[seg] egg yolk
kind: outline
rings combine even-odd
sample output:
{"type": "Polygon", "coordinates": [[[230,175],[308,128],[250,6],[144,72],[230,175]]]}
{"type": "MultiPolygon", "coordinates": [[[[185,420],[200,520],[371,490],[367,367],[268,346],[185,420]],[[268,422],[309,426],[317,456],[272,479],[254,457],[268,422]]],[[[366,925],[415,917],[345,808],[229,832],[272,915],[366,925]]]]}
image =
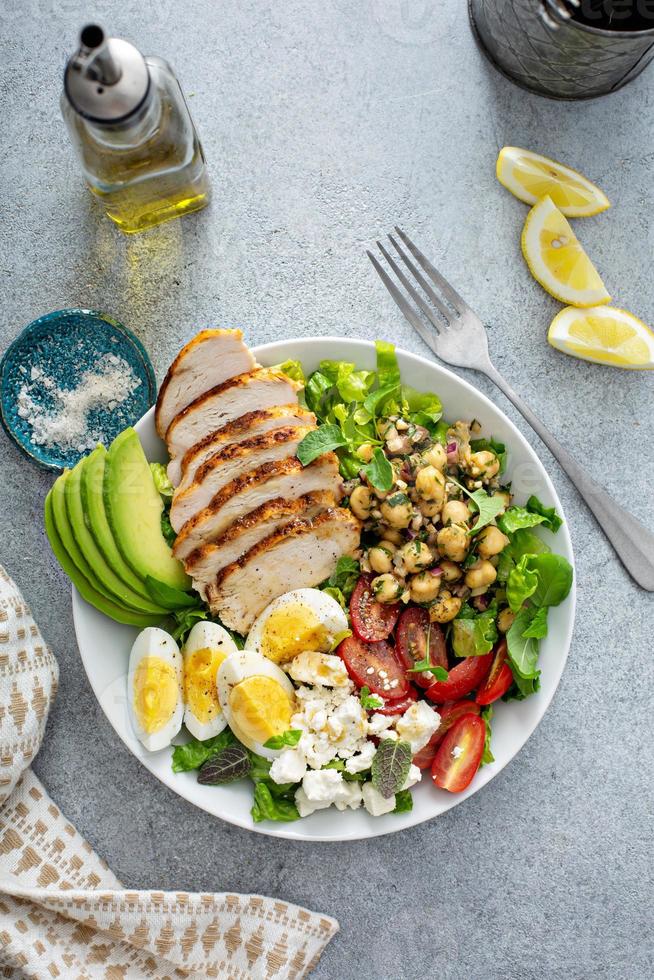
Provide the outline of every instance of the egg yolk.
{"type": "Polygon", "coordinates": [[[317,618],[309,607],[300,603],[283,604],[269,616],[264,626],[261,653],[274,663],[283,663],[289,661],[298,654],[307,650],[328,651],[330,647],[330,639],[327,629],[317,618]]]}
{"type": "Polygon", "coordinates": [[[158,731],[169,722],[176,708],[179,694],[177,674],[173,665],[157,657],[143,657],[137,665],[134,676],[134,694],[133,707],[139,723],[144,732],[152,734],[158,731]]]}
{"type": "Polygon", "coordinates": [[[263,744],[274,735],[281,734],[289,730],[293,707],[289,696],[279,683],[272,678],[260,675],[254,675],[246,678],[232,688],[229,697],[230,708],[236,725],[247,739],[263,744]]]}
{"type": "Polygon", "coordinates": [[[201,724],[205,724],[216,717],[221,711],[216,688],[216,676],[218,668],[225,658],[225,654],[216,649],[202,648],[185,656],[184,663],[184,700],[193,715],[201,724]]]}

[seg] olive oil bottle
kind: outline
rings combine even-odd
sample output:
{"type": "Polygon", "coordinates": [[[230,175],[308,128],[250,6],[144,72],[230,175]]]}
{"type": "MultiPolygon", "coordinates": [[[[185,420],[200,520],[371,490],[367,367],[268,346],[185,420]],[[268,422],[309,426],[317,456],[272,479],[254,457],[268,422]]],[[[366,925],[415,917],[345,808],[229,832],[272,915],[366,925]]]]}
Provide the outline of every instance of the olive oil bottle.
{"type": "Polygon", "coordinates": [[[142,55],[130,42],[117,38],[107,38],[99,25],[88,25],[81,32],[79,49],[67,64],[61,101],[62,113],[90,190],[101,202],[109,218],[125,233],[138,232],[176,217],[202,209],[209,201],[209,185],[203,151],[180,86],[170,66],[163,59],[142,55]]]}

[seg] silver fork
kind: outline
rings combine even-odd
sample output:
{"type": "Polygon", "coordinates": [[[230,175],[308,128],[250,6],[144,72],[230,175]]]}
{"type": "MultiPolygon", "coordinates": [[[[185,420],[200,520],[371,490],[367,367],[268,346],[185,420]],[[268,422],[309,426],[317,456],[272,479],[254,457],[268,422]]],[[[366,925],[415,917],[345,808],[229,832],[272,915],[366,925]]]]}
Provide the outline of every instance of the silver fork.
{"type": "Polygon", "coordinates": [[[396,226],[395,230],[405,249],[392,234],[388,236],[409,276],[378,240],[377,245],[388,265],[415,304],[415,309],[373,253],[367,250],[368,256],[379,276],[404,316],[434,353],[447,364],[479,371],[489,377],[519,411],[545,444],[567,474],[592,512],[628,572],[640,586],[649,591],[654,591],[654,534],[615,502],[601,486],[595,482],[573,457],[549,432],[493,365],[489,355],[487,333],[482,321],[444,277],[439,273],[402,230],[396,226]]]}

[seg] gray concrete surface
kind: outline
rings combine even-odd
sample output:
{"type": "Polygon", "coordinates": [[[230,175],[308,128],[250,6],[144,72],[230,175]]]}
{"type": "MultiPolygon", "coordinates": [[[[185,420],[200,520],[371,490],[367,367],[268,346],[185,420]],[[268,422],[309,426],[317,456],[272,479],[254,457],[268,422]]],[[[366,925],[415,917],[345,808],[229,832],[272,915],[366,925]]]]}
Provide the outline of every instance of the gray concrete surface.
{"type": "MultiPolygon", "coordinates": [[[[424,353],[371,272],[363,250],[399,220],[492,325],[492,349],[505,375],[599,480],[653,527],[652,374],[628,374],[567,359],[546,345],[546,328],[558,306],[532,280],[519,255],[519,233],[526,210],[494,182],[497,149],[507,142],[551,153],[599,181],[614,203],[613,210],[576,226],[619,304],[652,322],[652,70],[609,99],[588,104],[557,104],[523,93],[492,71],[473,45],[462,0],[429,3],[394,0],[219,0],[126,0],[86,5],[74,0],[7,0],[0,13],[1,110],[3,123],[0,346],[5,347],[34,316],[73,304],[106,309],[135,330],[150,351],[159,377],[182,342],[201,324],[241,324],[255,343],[310,333],[387,338],[424,353]],[[174,64],[184,84],[209,160],[215,196],[210,210],[130,240],[120,236],[86,196],[59,116],[57,96],[65,56],[88,15],[174,64]]],[[[566,478],[527,431],[551,471],[568,513],[578,562],[578,617],[571,655],[559,691],[541,726],[517,759],[482,792],[438,820],[401,835],[362,843],[300,846],[243,832],[204,815],[157,783],[124,749],[98,708],[77,655],[68,588],[45,544],[40,507],[52,478],[34,469],[1,434],[0,558],[20,584],[61,664],[61,689],[35,769],[62,808],[128,886],[254,891],[286,898],[339,917],[342,929],[314,974],[320,980],[395,978],[629,978],[651,977],[652,837],[652,600],[629,580],[566,478]]],[[[472,379],[516,420],[516,414],[484,380],[472,379]]]]}

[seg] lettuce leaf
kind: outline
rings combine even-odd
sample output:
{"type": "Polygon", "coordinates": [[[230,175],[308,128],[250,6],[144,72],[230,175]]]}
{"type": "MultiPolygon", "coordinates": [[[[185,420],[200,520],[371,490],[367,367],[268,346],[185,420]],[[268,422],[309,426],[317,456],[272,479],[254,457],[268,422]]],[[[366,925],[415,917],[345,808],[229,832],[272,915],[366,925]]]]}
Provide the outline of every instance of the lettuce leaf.
{"type": "Polygon", "coordinates": [[[555,532],[560,528],[563,522],[557,513],[554,507],[547,508],[536,495],[531,495],[527,502],[526,509],[530,512],[543,518],[543,523],[550,531],[555,532]]]}
{"type": "Polygon", "coordinates": [[[485,611],[478,613],[468,604],[463,605],[458,615],[452,622],[452,647],[456,657],[480,656],[490,652],[498,638],[496,619],[498,610],[497,603],[493,602],[485,611]]]}

